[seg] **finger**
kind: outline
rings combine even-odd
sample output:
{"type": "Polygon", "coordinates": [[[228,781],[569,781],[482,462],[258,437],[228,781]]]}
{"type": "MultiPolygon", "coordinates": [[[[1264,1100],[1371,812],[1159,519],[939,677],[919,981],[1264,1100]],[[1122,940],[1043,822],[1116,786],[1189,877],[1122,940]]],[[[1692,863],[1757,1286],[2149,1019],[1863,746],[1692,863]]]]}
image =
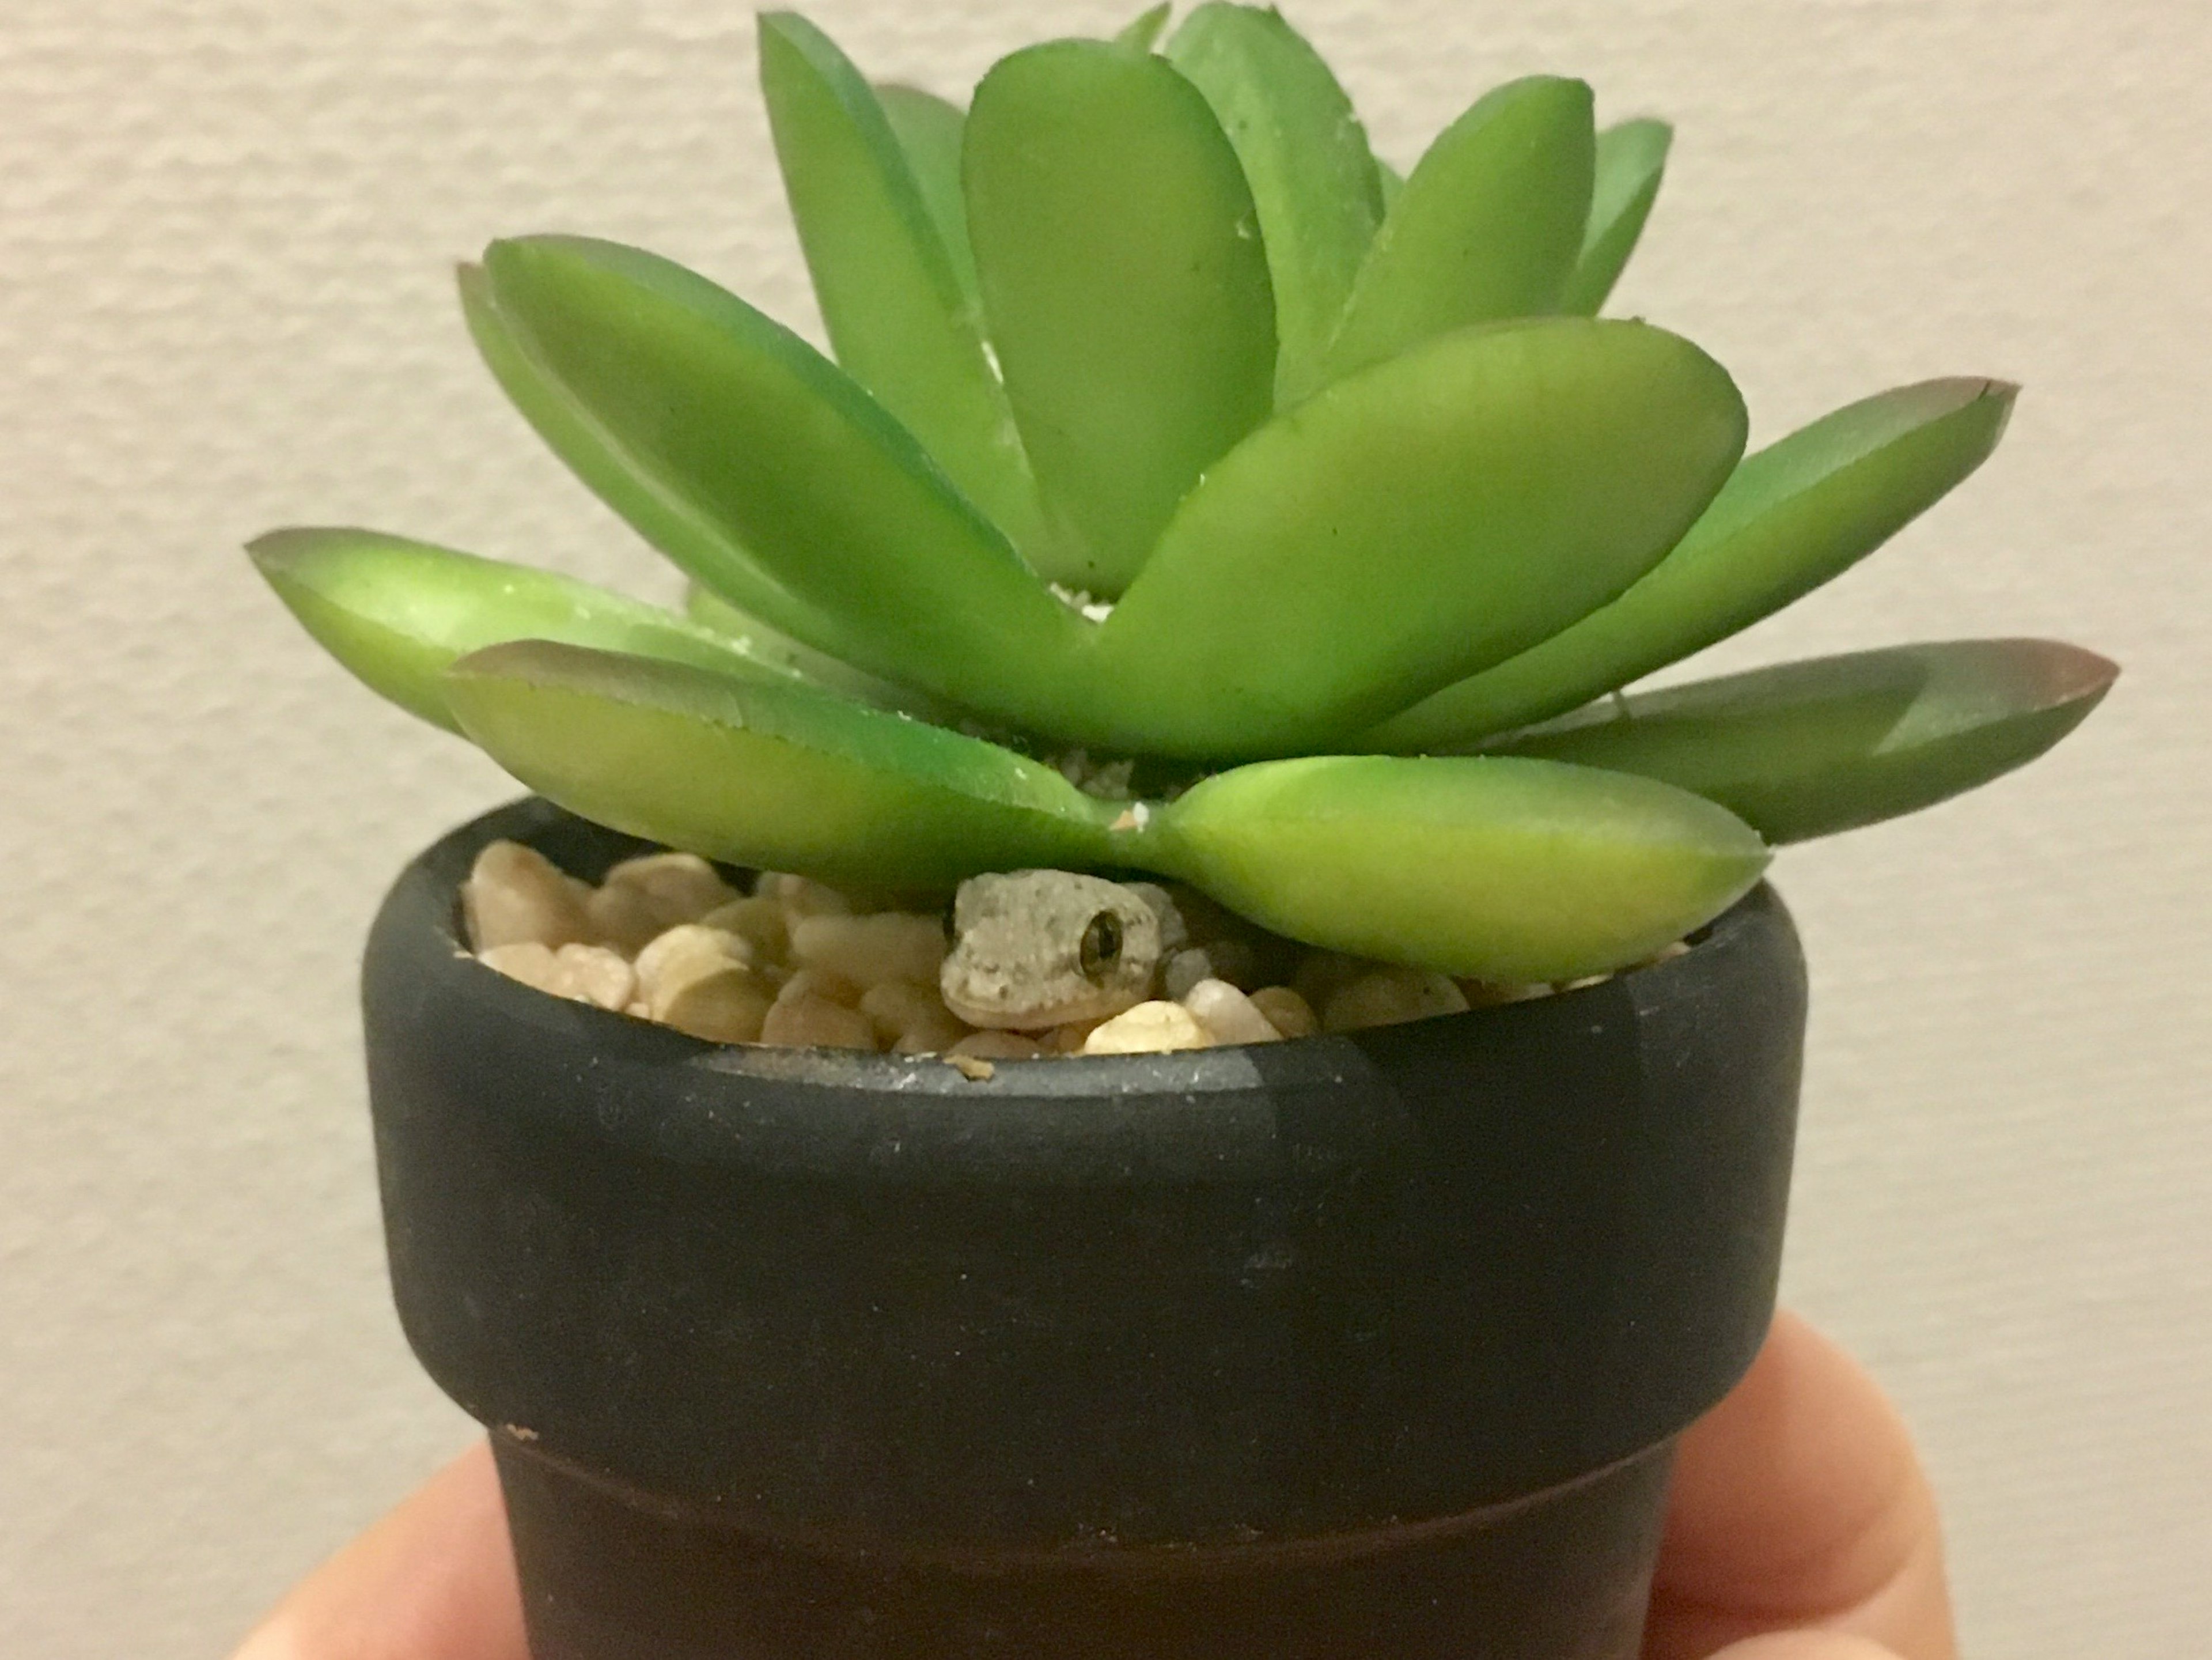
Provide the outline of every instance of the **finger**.
{"type": "Polygon", "coordinates": [[[1880,1389],[1850,1358],[1800,1320],[1783,1313],[1751,1371],[1723,1402],[1685,1434],[1680,1445],[1645,1639],[1645,1660],[1701,1660],[1739,1639],[1807,1628],[1886,1644],[1905,1660],[1956,1660],[1936,1507],[1905,1426],[1880,1389]]]}
{"type": "Polygon", "coordinates": [[[488,1444],[477,1444],[296,1588],[237,1652],[233,1660],[528,1660],[519,1592],[502,1504],[488,1444]]]}
{"type": "Polygon", "coordinates": [[[1733,1644],[1712,1657],[1711,1660],[1899,1660],[1894,1651],[1861,1637],[1826,1632],[1797,1632],[1770,1634],[1733,1644]]]}

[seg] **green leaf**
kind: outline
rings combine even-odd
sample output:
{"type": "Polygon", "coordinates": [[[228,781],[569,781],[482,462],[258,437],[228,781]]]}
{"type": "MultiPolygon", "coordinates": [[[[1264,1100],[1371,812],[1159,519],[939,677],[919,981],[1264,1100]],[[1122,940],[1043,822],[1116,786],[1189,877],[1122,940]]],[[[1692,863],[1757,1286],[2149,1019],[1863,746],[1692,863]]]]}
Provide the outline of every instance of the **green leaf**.
{"type": "Polygon", "coordinates": [[[1330,380],[1396,355],[1425,338],[1462,325],[1554,312],[1580,252],[1592,198],[1595,142],[1590,89],[1579,81],[1535,76],[1508,84],[1486,95],[1436,140],[1413,172],[1374,239],[1328,360],[1330,380]]]}
{"type": "Polygon", "coordinates": [[[890,120],[867,82],[827,36],[795,14],[766,13],[759,20],[760,76],[787,195],[837,362],[917,438],[951,478],[1020,548],[1042,540],[1042,513],[1006,400],[986,351],[972,286],[963,291],[958,267],[890,120]]]}
{"type": "Polygon", "coordinates": [[[1531,649],[1388,721],[1362,739],[1360,747],[1403,751],[1462,748],[1498,732],[1574,708],[1744,629],[1832,579],[1879,546],[1972,473],[1993,450],[2007,422],[2018,388],[1981,380],[1948,380],[1890,391],[1839,410],[1747,459],[1672,554],[1613,603],[1531,649]]]}
{"type": "Polygon", "coordinates": [[[877,99],[900,145],[940,242],[949,258],[965,305],[980,325],[981,301],[969,234],[961,173],[966,115],[961,107],[926,90],[893,83],[876,88],[877,99]]]}
{"type": "Polygon", "coordinates": [[[837,623],[789,593],[759,565],[726,526],[702,515],[694,502],[664,489],[592,415],[525,342],[501,309],[483,268],[465,264],[458,271],[459,297],[471,337],[496,381],[538,434],[581,481],[653,546],[684,570],[783,631],[832,651],[842,635],[837,623]]]}
{"type": "Polygon", "coordinates": [[[555,574],[365,530],[302,527],[270,532],[249,544],[248,552],[274,591],[318,642],[368,687],[427,721],[458,731],[444,700],[441,676],[454,660],[488,645],[527,637],[561,641],[699,666],[729,674],[798,682],[799,671],[738,639],[721,637],[659,608],[555,574]]]}
{"type": "Polygon", "coordinates": [[[1533,319],[1452,333],[1333,386],[1279,417],[1218,464],[1180,509],[1143,575],[1099,630],[1097,667],[1114,690],[1089,739],[1148,752],[1216,758],[1309,752],[1433,690],[1533,644],[1620,593],[1675,543],[1718,489],[1740,454],[1746,422],[1741,400],[1723,369],[1687,341],[1639,323],[1533,319]]]}
{"type": "Polygon", "coordinates": [[[1029,48],[1000,61],[976,90],[969,120],[964,167],[969,224],[992,338],[1039,483],[1066,521],[1065,546],[1040,568],[1059,581],[1099,595],[1118,594],[1136,573],[1176,504],[1204,471],[1269,413],[1275,350],[1273,302],[1254,204],[1235,153],[1202,95],[1163,59],[1102,42],[1069,40],[1029,48]]]}
{"type": "Polygon", "coordinates": [[[1152,835],[1163,865],[1261,925],[1310,944],[1460,975],[1510,981],[1562,980],[1636,964],[1716,916],[1756,882],[1769,857],[1752,830],[1706,800],[1640,779],[1574,767],[1487,757],[1409,758],[1333,757],[1261,763],[1216,775],[1166,807],[1152,835]]]}
{"type": "Polygon", "coordinates": [[[1255,198],[1275,300],[1279,350],[1276,375],[1278,404],[1297,401],[1320,385],[1323,358],[1382,216],[1382,189],[1376,162],[1351,101],[1320,55],[1273,9],[1209,0],[1185,20],[1167,51],[1168,59],[1205,94],[1237,153],[1255,198]]]}
{"type": "Polygon", "coordinates": [[[2039,757],[2087,717],[2114,681],[2118,666],[2095,654],[2058,642],[1995,639],[1903,647],[1801,662],[1646,693],[1591,708],[1512,738],[1498,752],[1608,768],[1667,781],[1729,807],[1777,845],[1859,827],[1923,808],[1985,783],[2039,757]]]}
{"type": "MultiPolygon", "coordinates": [[[[836,619],[839,637],[826,642],[792,628],[786,630],[865,670],[1019,723],[1062,701],[1060,660],[1080,648],[1088,629],[1037,582],[1000,533],[949,483],[908,434],[859,386],[799,337],[703,278],[646,252],[583,239],[546,237],[495,244],[485,264],[501,309],[541,360],[629,456],[638,473],[699,520],[720,526],[794,596],[836,619]]],[[[690,573],[750,610],[702,567],[690,573]]]]}
{"type": "Polygon", "coordinates": [[[915,689],[879,678],[780,634],[694,581],[687,583],[682,611],[689,622],[756,657],[791,669],[799,679],[851,698],[943,724],[956,726],[969,717],[968,712],[915,689]]]}
{"type": "Polygon", "coordinates": [[[525,785],[592,821],[708,857],[873,887],[937,887],[987,870],[1095,864],[1105,852],[1109,807],[1083,795],[1054,769],[989,744],[804,688],[765,684],[639,658],[537,642],[478,652],[448,670],[445,694],[466,733],[525,785]]]}
{"type": "Polygon", "coordinates": [[[1133,20],[1115,36],[1116,44],[1149,53],[1154,50],[1172,14],[1172,0],[1164,0],[1163,3],[1153,6],[1133,20]]]}
{"type": "Polygon", "coordinates": [[[1378,186],[1381,199],[1386,214],[1394,208],[1404,192],[1407,181],[1405,176],[1389,164],[1378,158],[1376,164],[1378,186]]]}
{"type": "Polygon", "coordinates": [[[1596,138],[1594,192],[1581,252],[1562,295],[1559,308],[1573,314],[1595,315],[1601,310],[1634,251],[1660,191],[1674,129],[1665,122],[1649,119],[1628,121],[1605,130],[1596,138]]]}

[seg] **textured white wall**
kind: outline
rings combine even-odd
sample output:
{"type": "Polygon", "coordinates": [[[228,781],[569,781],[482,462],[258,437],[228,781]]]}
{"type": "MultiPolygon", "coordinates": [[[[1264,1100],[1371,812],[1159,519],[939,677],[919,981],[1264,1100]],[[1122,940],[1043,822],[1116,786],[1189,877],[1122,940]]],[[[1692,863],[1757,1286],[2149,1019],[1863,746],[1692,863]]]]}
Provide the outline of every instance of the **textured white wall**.
{"type": "MultiPolygon", "coordinates": [[[[407,1358],[383,1292],[351,994],[356,946],[388,874],[439,829],[506,791],[487,764],[346,684],[256,585],[236,545],[281,521],[366,521],[665,593],[657,568],[538,450],[475,366],[450,302],[447,266],[496,233],[560,227],[641,241],[701,265],[792,319],[809,315],[754,92],[749,15],[715,0],[12,0],[0,18],[0,1628],[8,1653],[51,1659],[216,1653],[281,1586],[456,1446],[465,1429],[407,1358]]],[[[2192,0],[1310,0],[1293,13],[1343,66],[1385,153],[1401,161],[1489,82],[1540,67],[1588,75],[1609,114],[1652,109],[1680,123],[1674,177],[1621,303],[1687,331],[1738,371],[1765,435],[1877,386],[1951,371],[2016,376],[2029,388],[1996,463],[1881,557],[1726,654],[1735,661],[1913,636],[2052,632],[2121,658],[2128,678],[2082,734],[2033,773],[1911,822],[1789,853],[1779,870],[1814,952],[1817,1006],[1790,1276],[1794,1298],[1869,1355],[1922,1429],[1952,1518],[1965,1620],[1979,1651],[2033,1657],[2199,1652],[2212,1620],[2212,1132],[2204,999],[2212,521],[2206,382],[2212,270],[2212,12],[2192,0]]],[[[1022,38],[1117,25],[1115,0],[822,0],[817,15],[872,69],[956,88],[1022,38]]]]}

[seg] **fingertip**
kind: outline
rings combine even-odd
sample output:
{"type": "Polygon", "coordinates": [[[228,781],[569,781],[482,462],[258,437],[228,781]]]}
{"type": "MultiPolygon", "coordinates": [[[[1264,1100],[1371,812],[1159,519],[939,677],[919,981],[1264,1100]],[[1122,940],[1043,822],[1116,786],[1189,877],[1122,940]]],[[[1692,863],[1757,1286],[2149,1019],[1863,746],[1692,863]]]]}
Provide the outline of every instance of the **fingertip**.
{"type": "Polygon", "coordinates": [[[1710,1660],[1901,1660],[1894,1651],[1865,1638],[1848,1633],[1819,1632],[1773,1633],[1733,1644],[1712,1655],[1710,1660]]]}

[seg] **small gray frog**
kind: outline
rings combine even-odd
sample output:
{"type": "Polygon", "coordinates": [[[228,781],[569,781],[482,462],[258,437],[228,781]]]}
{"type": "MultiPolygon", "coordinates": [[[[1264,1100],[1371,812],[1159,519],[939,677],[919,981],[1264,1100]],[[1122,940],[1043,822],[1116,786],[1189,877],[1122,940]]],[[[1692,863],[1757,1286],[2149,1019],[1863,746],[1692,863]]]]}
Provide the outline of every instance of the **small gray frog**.
{"type": "Polygon", "coordinates": [[[1036,1031],[1068,1022],[1108,1018],[1147,1000],[1164,956],[1183,942],[1182,922],[1165,891],[1150,884],[1125,885],[1065,871],[1026,871],[975,877],[960,885],[954,907],[952,948],[943,964],[939,983],[945,1004],[956,1015],[978,1027],[1036,1031]]]}

